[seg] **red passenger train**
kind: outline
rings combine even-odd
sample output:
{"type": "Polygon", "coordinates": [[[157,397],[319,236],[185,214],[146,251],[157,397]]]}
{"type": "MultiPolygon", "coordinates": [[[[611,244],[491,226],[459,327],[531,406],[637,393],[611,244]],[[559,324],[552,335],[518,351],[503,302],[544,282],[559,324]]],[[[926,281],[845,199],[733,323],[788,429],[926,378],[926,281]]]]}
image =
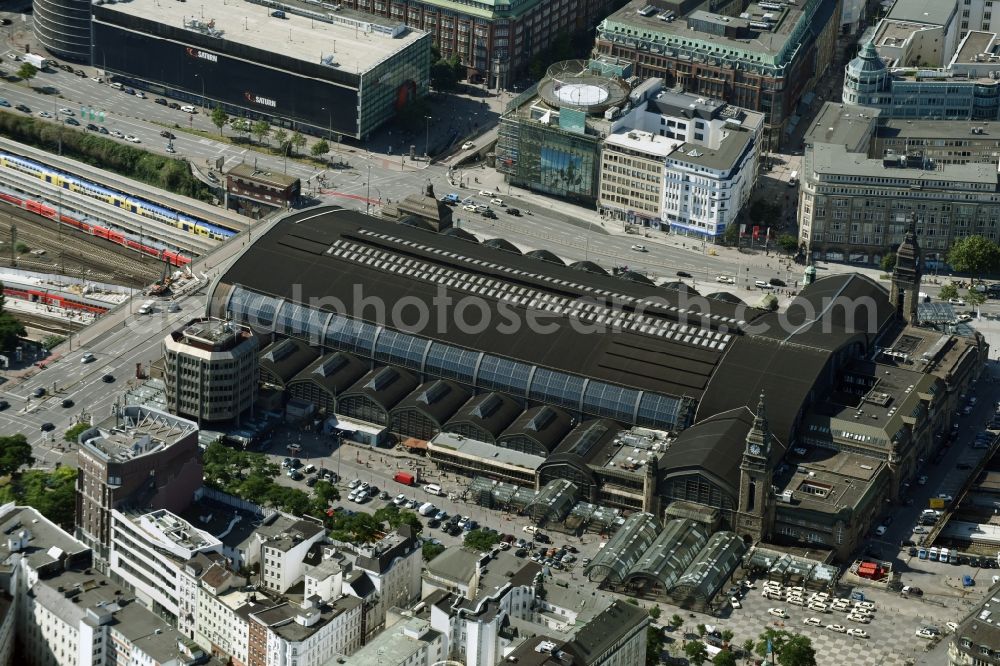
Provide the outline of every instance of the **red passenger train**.
{"type": "MultiPolygon", "coordinates": [[[[191,262],[191,258],[173,250],[157,248],[137,241],[127,236],[122,232],[104,226],[86,223],[66,214],[62,214],[59,221],[94,236],[105,239],[157,259],[164,260],[175,266],[183,266],[191,262]]],[[[53,220],[57,219],[57,210],[46,203],[22,197],[6,192],[0,191],[0,199],[28,211],[53,220]]]]}

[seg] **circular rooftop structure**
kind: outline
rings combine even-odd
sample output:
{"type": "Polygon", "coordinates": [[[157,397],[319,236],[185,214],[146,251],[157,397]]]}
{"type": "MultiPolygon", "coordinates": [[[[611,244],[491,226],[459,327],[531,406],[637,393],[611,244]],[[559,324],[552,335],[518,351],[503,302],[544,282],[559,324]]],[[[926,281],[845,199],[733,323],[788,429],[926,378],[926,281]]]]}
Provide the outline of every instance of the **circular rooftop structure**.
{"type": "Polygon", "coordinates": [[[554,108],[568,108],[582,111],[588,114],[602,114],[608,108],[624,105],[630,91],[629,86],[619,78],[608,76],[588,67],[588,62],[584,60],[570,60],[556,63],[550,66],[537,89],[538,95],[545,103],[554,108]]]}

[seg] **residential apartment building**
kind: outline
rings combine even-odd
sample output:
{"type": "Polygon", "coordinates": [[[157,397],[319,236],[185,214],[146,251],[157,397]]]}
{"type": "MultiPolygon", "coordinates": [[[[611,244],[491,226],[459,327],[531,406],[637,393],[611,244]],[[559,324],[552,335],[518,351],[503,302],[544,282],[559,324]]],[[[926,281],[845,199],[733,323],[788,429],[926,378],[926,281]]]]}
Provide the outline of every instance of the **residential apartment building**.
{"type": "MultiPolygon", "coordinates": [[[[907,147],[904,128],[898,125],[884,135],[896,143],[880,155],[872,154],[871,146],[881,131],[878,125],[880,109],[858,106],[826,104],[807,134],[799,197],[800,241],[815,257],[829,260],[877,264],[883,255],[901,242],[912,213],[917,215],[917,231],[923,251],[924,267],[942,266],[949,247],[956,239],[975,234],[997,241],[1000,222],[1000,195],[995,164],[973,162],[940,164],[921,150],[907,147]]],[[[954,121],[948,133],[954,142],[977,136],[970,124],[954,121]]],[[[942,136],[934,141],[948,141],[942,136]]],[[[943,123],[939,134],[945,134],[943,123]]]]}
{"type": "Polygon", "coordinates": [[[471,81],[483,82],[490,88],[506,89],[525,72],[532,59],[552,44],[559,36],[589,29],[614,6],[613,0],[512,0],[501,2],[494,0],[475,0],[458,4],[447,0],[348,0],[342,4],[346,7],[387,17],[430,33],[443,58],[458,57],[471,81]]]}
{"type": "Polygon", "coordinates": [[[375,637],[353,655],[351,663],[364,664],[379,664],[379,666],[431,666],[446,659],[446,645],[445,636],[440,632],[433,629],[428,621],[412,617],[401,620],[375,637]]]}
{"type": "Polygon", "coordinates": [[[195,492],[202,484],[202,467],[198,452],[198,428],[195,423],[167,413],[140,406],[114,407],[114,414],[79,435],[76,525],[76,535],[94,551],[95,566],[106,571],[112,539],[112,511],[117,509],[147,511],[165,509],[175,513],[183,512],[192,501],[195,492]]]}
{"type": "Polygon", "coordinates": [[[243,587],[244,580],[227,571],[224,566],[218,565],[207,570],[198,578],[197,599],[197,611],[194,618],[194,641],[220,660],[230,661],[237,666],[246,666],[250,661],[250,613],[263,610],[273,603],[269,598],[243,587]]]}
{"type": "Polygon", "coordinates": [[[318,666],[353,653],[362,645],[362,602],[355,597],[343,596],[334,600],[322,600],[315,596],[304,599],[301,605],[289,602],[279,603],[250,614],[249,636],[252,647],[248,666],[318,666]],[[264,659],[260,659],[262,645],[264,659]]]}
{"type": "Polygon", "coordinates": [[[305,570],[305,558],[311,547],[326,537],[321,523],[277,513],[266,518],[255,532],[247,552],[246,562],[248,566],[259,565],[259,569],[257,579],[262,588],[275,594],[284,594],[290,587],[303,578],[305,570]]]}
{"type": "Polygon", "coordinates": [[[163,341],[165,364],[164,374],[168,409],[173,413],[190,417],[199,423],[237,420],[252,408],[257,395],[258,353],[258,340],[249,327],[240,326],[224,321],[201,318],[189,321],[181,328],[168,334],[163,341]]]}
{"type": "MultiPolygon", "coordinates": [[[[14,635],[13,648],[19,660],[29,665],[70,666],[113,666],[117,664],[138,664],[186,666],[197,664],[219,664],[159,617],[136,602],[128,592],[91,567],[91,552],[87,545],[64,532],[31,507],[0,506],[0,528],[8,537],[0,546],[0,579],[13,600],[14,635]]],[[[9,626],[6,615],[0,626],[9,626]]]]}
{"type": "Polygon", "coordinates": [[[666,91],[653,86],[648,98],[613,123],[612,130],[602,144],[599,208],[611,217],[656,228],[667,227],[673,232],[712,240],[721,236],[748,200],[756,182],[763,127],[763,115],[693,94],[666,91]]]}
{"type": "Polygon", "coordinates": [[[122,581],[132,589],[140,603],[179,628],[182,633],[188,634],[193,624],[185,618],[191,615],[194,588],[183,583],[188,576],[185,572],[185,564],[197,554],[219,552],[222,543],[209,533],[198,529],[169,511],[160,510],[145,514],[129,513],[112,510],[112,539],[110,543],[109,576],[122,581]]]}
{"type": "Polygon", "coordinates": [[[603,56],[622,59],[634,64],[634,75],[640,79],[663,78],[670,87],[677,86],[702,97],[718,99],[765,114],[769,139],[778,143],[795,113],[800,100],[828,70],[834,56],[840,23],[838,0],[802,0],[796,3],[784,3],[777,10],[768,3],[749,3],[728,16],[723,13],[726,3],[708,3],[682,8],[683,15],[673,10],[661,9],[643,0],[634,0],[599,24],[594,52],[603,56]]]}

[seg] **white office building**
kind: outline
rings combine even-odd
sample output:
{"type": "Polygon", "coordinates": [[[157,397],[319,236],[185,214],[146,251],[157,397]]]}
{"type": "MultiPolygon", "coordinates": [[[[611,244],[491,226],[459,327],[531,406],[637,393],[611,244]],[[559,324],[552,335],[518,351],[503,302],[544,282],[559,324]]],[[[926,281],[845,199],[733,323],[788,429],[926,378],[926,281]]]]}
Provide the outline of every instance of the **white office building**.
{"type": "Polygon", "coordinates": [[[112,510],[112,535],[109,570],[112,577],[124,581],[133,591],[142,604],[159,615],[165,616],[185,634],[189,634],[194,624],[188,619],[193,615],[195,590],[193,585],[185,585],[185,563],[199,553],[219,552],[222,542],[210,534],[193,526],[185,520],[167,510],[160,510],[144,514],[134,514],[112,510]]]}
{"type": "Polygon", "coordinates": [[[691,94],[657,89],[657,79],[645,82],[647,99],[614,121],[610,134],[603,141],[601,153],[599,207],[604,214],[627,223],[669,229],[674,233],[711,240],[721,237],[749,199],[756,181],[762,138],[764,118],[762,114],[691,94]]]}

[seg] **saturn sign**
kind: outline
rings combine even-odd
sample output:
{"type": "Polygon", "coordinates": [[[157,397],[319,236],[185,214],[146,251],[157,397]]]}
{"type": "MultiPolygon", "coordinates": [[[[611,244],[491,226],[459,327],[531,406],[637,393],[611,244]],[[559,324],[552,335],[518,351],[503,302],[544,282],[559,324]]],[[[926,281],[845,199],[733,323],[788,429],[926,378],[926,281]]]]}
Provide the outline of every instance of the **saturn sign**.
{"type": "Polygon", "coordinates": [[[259,105],[276,108],[278,103],[274,100],[256,95],[251,92],[245,92],[245,97],[248,102],[259,105]]]}
{"type": "Polygon", "coordinates": [[[186,51],[189,56],[193,58],[205,60],[215,63],[218,63],[218,56],[212,53],[199,50],[191,47],[187,47],[186,51]]]}

